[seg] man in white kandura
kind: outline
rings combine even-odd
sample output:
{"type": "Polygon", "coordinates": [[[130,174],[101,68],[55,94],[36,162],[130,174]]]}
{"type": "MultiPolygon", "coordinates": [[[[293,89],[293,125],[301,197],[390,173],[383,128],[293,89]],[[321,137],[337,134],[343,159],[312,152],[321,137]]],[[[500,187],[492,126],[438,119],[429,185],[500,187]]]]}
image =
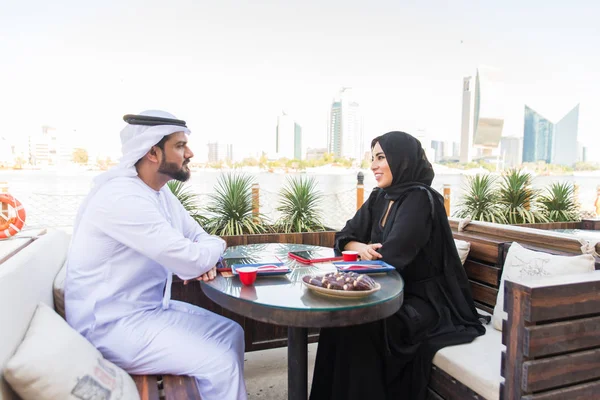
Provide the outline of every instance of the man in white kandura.
{"type": "Polygon", "coordinates": [[[80,207],[74,226],[73,237],[68,257],[65,296],[67,321],[101,351],[105,357],[132,374],[169,374],[195,376],[202,399],[212,400],[247,399],[243,375],[244,337],[242,328],[235,322],[206,310],[186,303],[170,300],[172,273],[185,280],[198,279],[211,280],[216,276],[215,266],[227,245],[221,238],[207,234],[189,215],[165,184],[173,178],[184,182],[191,175],[187,165],[193,154],[187,145],[187,137],[190,133],[184,122],[163,111],[147,111],[137,115],[127,115],[123,118],[128,122],[121,134],[123,156],[118,166],[96,178],[91,192],[80,207]]]}

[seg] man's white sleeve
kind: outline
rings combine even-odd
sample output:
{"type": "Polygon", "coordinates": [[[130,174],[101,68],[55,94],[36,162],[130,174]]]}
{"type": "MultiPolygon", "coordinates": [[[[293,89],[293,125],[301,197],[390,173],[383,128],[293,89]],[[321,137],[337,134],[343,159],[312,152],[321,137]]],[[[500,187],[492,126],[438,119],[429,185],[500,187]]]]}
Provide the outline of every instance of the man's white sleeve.
{"type": "Polygon", "coordinates": [[[214,239],[223,240],[217,236],[207,233],[189,214],[177,199],[173,195],[173,200],[178,213],[182,222],[184,236],[188,238],[193,241],[198,242],[208,240],[216,240],[214,239]]]}
{"type": "Polygon", "coordinates": [[[182,279],[190,279],[200,276],[214,267],[225,248],[225,242],[218,237],[206,234],[202,235],[202,240],[195,242],[187,238],[180,232],[171,226],[160,212],[151,198],[131,194],[118,196],[113,194],[112,196],[104,196],[96,203],[95,212],[90,217],[90,221],[107,235],[160,264],[177,275],[182,279]]]}

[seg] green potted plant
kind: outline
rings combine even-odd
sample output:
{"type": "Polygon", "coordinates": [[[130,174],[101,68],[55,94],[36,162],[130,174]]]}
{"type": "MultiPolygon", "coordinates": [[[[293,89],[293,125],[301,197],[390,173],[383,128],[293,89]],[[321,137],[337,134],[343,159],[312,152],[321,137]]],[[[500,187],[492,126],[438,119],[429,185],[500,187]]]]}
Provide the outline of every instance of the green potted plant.
{"type": "Polygon", "coordinates": [[[573,196],[574,188],[572,184],[567,182],[564,183],[556,182],[546,189],[544,193],[540,197],[539,201],[548,219],[552,222],[563,222],[580,221],[580,216],[578,207],[573,196]]]}
{"type": "Polygon", "coordinates": [[[321,221],[321,214],[319,203],[323,196],[317,191],[315,179],[291,178],[285,188],[280,194],[280,201],[277,208],[282,214],[282,218],[272,225],[264,214],[257,212],[258,205],[253,197],[252,188],[253,181],[250,176],[240,173],[228,173],[220,176],[212,194],[209,194],[209,204],[203,208],[201,216],[196,195],[191,193],[183,183],[170,182],[169,187],[199,224],[209,233],[222,236],[227,242],[228,246],[257,243],[301,243],[333,247],[335,231],[324,227],[321,221]]]}
{"type": "Polygon", "coordinates": [[[166,184],[170,190],[181,203],[185,209],[196,222],[203,226],[207,223],[207,218],[201,214],[201,209],[198,204],[198,195],[190,190],[190,187],[183,182],[175,180],[171,180],[166,184]]]}
{"type": "Polygon", "coordinates": [[[277,209],[282,215],[275,225],[275,229],[279,232],[287,233],[298,232],[306,232],[325,231],[322,221],[322,212],[319,204],[322,200],[322,195],[316,188],[317,184],[313,177],[287,177],[286,183],[279,193],[279,205],[277,209]]]}
{"type": "Polygon", "coordinates": [[[495,177],[487,174],[483,175],[478,175],[467,177],[465,193],[461,201],[458,205],[458,211],[453,215],[458,218],[470,218],[473,220],[505,224],[506,220],[502,207],[499,203],[499,199],[495,185],[497,181],[495,177]]]}
{"type": "Polygon", "coordinates": [[[538,222],[549,222],[544,214],[539,208],[536,202],[539,191],[531,188],[531,175],[518,169],[511,169],[502,176],[498,191],[498,200],[502,208],[507,223],[512,224],[532,224],[538,222]]]}
{"type": "Polygon", "coordinates": [[[214,189],[214,193],[209,195],[209,203],[206,209],[208,213],[208,218],[206,222],[205,229],[208,233],[224,236],[233,235],[256,234],[263,233],[267,231],[265,224],[265,218],[262,214],[253,215],[252,182],[252,177],[242,173],[228,173],[220,176],[214,189]]]}

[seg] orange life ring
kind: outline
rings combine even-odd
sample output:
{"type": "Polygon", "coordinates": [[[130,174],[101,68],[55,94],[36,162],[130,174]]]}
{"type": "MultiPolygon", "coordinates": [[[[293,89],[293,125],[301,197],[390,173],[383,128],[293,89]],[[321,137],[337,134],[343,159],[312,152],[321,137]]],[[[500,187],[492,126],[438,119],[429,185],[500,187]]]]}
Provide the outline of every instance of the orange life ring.
{"type": "Polygon", "coordinates": [[[26,214],[24,207],[16,198],[9,194],[0,194],[0,204],[6,204],[14,210],[15,215],[11,217],[0,212],[0,239],[5,239],[15,235],[23,228],[25,222],[26,214]]]}

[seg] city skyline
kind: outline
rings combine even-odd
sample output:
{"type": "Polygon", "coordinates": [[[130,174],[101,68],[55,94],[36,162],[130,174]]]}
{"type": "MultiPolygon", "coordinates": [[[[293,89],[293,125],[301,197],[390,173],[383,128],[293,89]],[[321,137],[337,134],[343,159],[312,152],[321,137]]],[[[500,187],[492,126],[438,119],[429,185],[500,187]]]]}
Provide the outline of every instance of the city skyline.
{"type": "Polygon", "coordinates": [[[189,141],[197,153],[218,138],[254,155],[273,137],[273,119],[283,108],[302,124],[303,149],[326,147],[332,95],[342,87],[352,87],[364,118],[364,150],[371,138],[390,130],[425,131],[430,138],[446,141],[460,141],[462,77],[469,76],[478,65],[490,65],[503,70],[506,89],[506,109],[503,136],[522,136],[524,103],[551,117],[579,102],[579,135],[593,161],[600,160],[600,145],[594,141],[598,133],[595,117],[600,111],[599,53],[593,51],[600,41],[594,15],[600,14],[600,4],[588,0],[570,4],[533,0],[525,4],[511,0],[497,4],[460,0],[450,5],[442,1],[410,5],[391,1],[376,1],[370,5],[335,1],[307,2],[300,5],[267,3],[258,6],[239,1],[210,3],[175,0],[167,5],[157,1],[119,3],[114,1],[80,3],[60,0],[51,4],[39,1],[5,4],[0,20],[0,53],[4,56],[0,68],[0,109],[4,118],[0,136],[11,142],[23,140],[46,124],[76,135],[91,149],[119,154],[123,114],[161,107],[186,120],[193,133],[189,141]],[[306,29],[305,20],[311,19],[311,30],[306,29]],[[298,17],[291,20],[287,17],[292,12],[298,17]]]}

